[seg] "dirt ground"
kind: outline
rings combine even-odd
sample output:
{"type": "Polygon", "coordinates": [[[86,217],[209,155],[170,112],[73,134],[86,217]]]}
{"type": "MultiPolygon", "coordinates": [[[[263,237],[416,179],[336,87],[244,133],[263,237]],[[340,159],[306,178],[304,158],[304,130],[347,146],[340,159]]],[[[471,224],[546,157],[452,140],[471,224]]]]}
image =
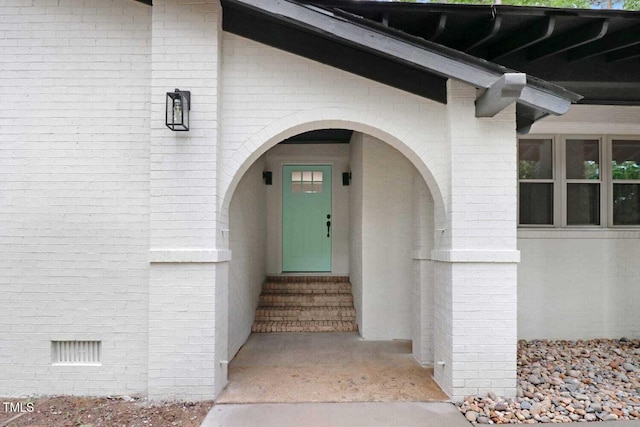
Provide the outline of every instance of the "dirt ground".
{"type": "Polygon", "coordinates": [[[145,427],[199,427],[212,406],[214,402],[180,403],[150,403],[142,399],[134,399],[127,396],[123,398],[53,397],[47,397],[28,399],[0,398],[0,427],[145,427]]]}

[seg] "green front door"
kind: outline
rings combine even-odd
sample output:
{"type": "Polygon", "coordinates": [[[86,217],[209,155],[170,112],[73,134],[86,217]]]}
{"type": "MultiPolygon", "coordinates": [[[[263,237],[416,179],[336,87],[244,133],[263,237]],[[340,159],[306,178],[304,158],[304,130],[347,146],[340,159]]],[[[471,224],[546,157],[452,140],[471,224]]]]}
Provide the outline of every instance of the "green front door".
{"type": "Polygon", "coordinates": [[[331,206],[332,201],[331,165],[285,165],[283,171],[283,272],[331,272],[331,251],[332,247],[331,230],[332,217],[331,206]]]}

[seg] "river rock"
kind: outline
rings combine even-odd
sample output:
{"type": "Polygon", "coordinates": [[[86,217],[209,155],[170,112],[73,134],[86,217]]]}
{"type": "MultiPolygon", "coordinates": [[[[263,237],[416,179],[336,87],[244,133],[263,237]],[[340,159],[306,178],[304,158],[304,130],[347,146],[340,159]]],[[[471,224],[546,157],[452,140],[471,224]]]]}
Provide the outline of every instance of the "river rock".
{"type": "Polygon", "coordinates": [[[478,413],[473,411],[467,411],[465,415],[466,419],[471,422],[476,422],[476,421],[478,417],[478,413]]]}

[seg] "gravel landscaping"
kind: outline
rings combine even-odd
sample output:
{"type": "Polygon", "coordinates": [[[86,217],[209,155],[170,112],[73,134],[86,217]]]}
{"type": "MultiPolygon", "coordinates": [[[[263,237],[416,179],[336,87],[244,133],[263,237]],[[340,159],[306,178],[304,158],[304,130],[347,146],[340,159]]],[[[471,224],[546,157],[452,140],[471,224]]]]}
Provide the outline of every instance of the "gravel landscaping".
{"type": "Polygon", "coordinates": [[[558,341],[540,340],[518,342],[518,377],[517,398],[507,399],[490,394],[486,397],[470,396],[458,405],[466,418],[474,424],[549,423],[593,421],[628,420],[640,419],[640,340],[618,340],[558,341]]]}

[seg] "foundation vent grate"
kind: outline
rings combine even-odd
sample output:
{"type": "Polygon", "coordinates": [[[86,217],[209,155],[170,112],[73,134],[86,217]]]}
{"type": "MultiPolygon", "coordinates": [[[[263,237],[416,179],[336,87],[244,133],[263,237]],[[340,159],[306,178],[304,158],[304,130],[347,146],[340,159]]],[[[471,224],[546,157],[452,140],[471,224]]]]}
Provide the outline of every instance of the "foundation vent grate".
{"type": "Polygon", "coordinates": [[[52,341],[52,359],[53,364],[64,365],[99,365],[101,362],[101,341],[52,341]]]}

